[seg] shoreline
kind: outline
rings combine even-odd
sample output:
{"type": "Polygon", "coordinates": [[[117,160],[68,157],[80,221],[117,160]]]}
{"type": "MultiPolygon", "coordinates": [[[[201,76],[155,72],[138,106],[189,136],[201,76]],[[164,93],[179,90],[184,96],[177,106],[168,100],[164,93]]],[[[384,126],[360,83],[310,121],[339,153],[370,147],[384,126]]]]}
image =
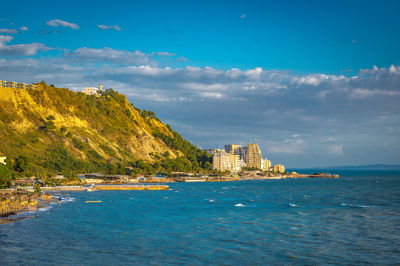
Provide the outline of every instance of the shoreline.
{"type": "Polygon", "coordinates": [[[339,178],[338,175],[315,175],[297,174],[295,175],[269,176],[251,177],[242,178],[226,176],[210,179],[201,179],[173,180],[164,181],[156,182],[154,179],[148,182],[134,183],[119,183],[115,184],[109,183],[101,183],[91,186],[68,186],[46,187],[41,187],[41,191],[46,192],[52,192],[75,191],[88,191],[95,190],[168,190],[170,186],[161,184],[174,183],[184,183],[213,182],[222,182],[245,181],[270,180],[291,179],[306,178],[310,178],[314,179],[319,178],[327,179],[334,178],[339,178]]]}
{"type": "MultiPolygon", "coordinates": [[[[99,184],[92,186],[68,186],[46,187],[41,187],[41,194],[33,193],[35,200],[29,206],[29,208],[26,207],[27,202],[26,200],[22,201],[21,205],[11,211],[1,213],[0,218],[0,224],[3,224],[27,218],[28,217],[11,217],[29,211],[33,211],[44,208],[53,203],[58,201],[60,206],[62,202],[58,199],[56,194],[50,194],[50,192],[55,193],[73,191],[77,192],[82,191],[92,192],[93,191],[122,191],[132,190],[137,191],[152,190],[156,191],[165,190],[170,190],[169,186],[164,183],[186,183],[209,182],[221,182],[244,181],[273,180],[303,178],[338,178],[338,175],[318,175],[292,174],[290,175],[268,176],[247,177],[243,178],[225,176],[209,179],[191,179],[175,181],[177,180],[171,180],[168,182],[162,181],[156,185],[153,179],[151,182],[116,184],[99,184]]],[[[8,189],[4,190],[0,190],[4,195],[6,193],[10,198],[13,197],[17,205],[22,199],[26,199],[27,195],[29,196],[28,192],[23,193],[19,192],[15,189],[8,189]]],[[[4,206],[4,198],[2,203],[4,206]]]]}

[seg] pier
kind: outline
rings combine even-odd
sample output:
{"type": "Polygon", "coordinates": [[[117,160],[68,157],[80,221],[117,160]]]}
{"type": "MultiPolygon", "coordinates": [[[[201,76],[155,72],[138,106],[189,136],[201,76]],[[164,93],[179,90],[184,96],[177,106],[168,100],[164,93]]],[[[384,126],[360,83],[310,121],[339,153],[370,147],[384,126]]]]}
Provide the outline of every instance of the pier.
{"type": "Polygon", "coordinates": [[[167,185],[96,185],[92,187],[95,190],[169,190],[169,186],[167,185]]]}

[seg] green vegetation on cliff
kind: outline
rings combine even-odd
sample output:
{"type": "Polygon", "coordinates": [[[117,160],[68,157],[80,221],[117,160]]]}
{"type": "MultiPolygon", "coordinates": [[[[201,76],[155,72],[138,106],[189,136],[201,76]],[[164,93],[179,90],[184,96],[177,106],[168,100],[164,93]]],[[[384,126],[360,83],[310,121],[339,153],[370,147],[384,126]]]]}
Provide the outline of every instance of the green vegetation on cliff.
{"type": "Polygon", "coordinates": [[[111,89],[104,91],[101,96],[88,95],[62,88],[57,88],[40,83],[37,90],[25,90],[0,87],[0,156],[6,156],[10,159],[7,167],[15,177],[22,176],[38,176],[43,178],[61,173],[68,177],[78,173],[95,172],[114,174],[135,174],[140,173],[151,174],[161,171],[190,171],[209,170],[211,166],[211,159],[209,155],[184,139],[168,125],[166,126],[157,118],[153,112],[136,108],[127,100],[125,96],[111,89]]]}

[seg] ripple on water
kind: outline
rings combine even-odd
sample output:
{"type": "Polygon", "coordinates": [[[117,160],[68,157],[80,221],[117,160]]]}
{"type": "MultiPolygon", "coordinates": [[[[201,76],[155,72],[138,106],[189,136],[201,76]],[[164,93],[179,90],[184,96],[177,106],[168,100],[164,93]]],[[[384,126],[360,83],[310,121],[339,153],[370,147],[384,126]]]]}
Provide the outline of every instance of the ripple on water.
{"type": "Polygon", "coordinates": [[[19,265],[39,264],[46,257],[46,264],[93,264],[100,256],[102,265],[113,264],[117,259],[119,264],[134,265],[158,264],[162,265],[181,264],[277,265],[286,264],[312,265],[329,264],[349,265],[370,264],[395,264],[400,262],[399,248],[400,238],[395,232],[399,232],[400,208],[398,197],[400,174],[394,179],[381,178],[379,183],[367,178],[355,177],[351,183],[344,179],[332,180],[319,179],[236,182],[237,188],[232,189],[231,183],[171,183],[170,188],[181,193],[160,191],[154,192],[98,191],[96,195],[104,203],[96,205],[85,204],[90,194],[83,192],[70,193],[76,199],[73,203],[49,206],[58,211],[36,212],[34,218],[19,222],[0,225],[0,264],[9,265],[13,263],[19,265]],[[22,252],[4,252],[2,247],[20,247],[22,252]],[[133,196],[134,202],[128,199],[133,196]]]}

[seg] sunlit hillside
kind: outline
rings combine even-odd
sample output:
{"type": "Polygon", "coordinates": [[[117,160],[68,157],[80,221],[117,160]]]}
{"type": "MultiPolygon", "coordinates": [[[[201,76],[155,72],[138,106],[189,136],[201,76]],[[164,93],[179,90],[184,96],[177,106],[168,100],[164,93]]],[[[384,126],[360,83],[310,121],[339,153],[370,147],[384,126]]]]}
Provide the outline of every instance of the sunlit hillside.
{"type": "Polygon", "coordinates": [[[19,89],[0,87],[0,156],[6,156],[10,166],[16,176],[45,175],[60,173],[67,175],[80,172],[129,173],[129,171],[149,173],[160,171],[187,170],[192,171],[210,167],[210,158],[202,151],[183,139],[167,125],[163,124],[151,111],[141,110],[129,103],[125,96],[111,89],[104,91],[99,96],[89,95],[79,92],[74,92],[64,88],[58,88],[41,83],[37,89],[19,89]]]}

